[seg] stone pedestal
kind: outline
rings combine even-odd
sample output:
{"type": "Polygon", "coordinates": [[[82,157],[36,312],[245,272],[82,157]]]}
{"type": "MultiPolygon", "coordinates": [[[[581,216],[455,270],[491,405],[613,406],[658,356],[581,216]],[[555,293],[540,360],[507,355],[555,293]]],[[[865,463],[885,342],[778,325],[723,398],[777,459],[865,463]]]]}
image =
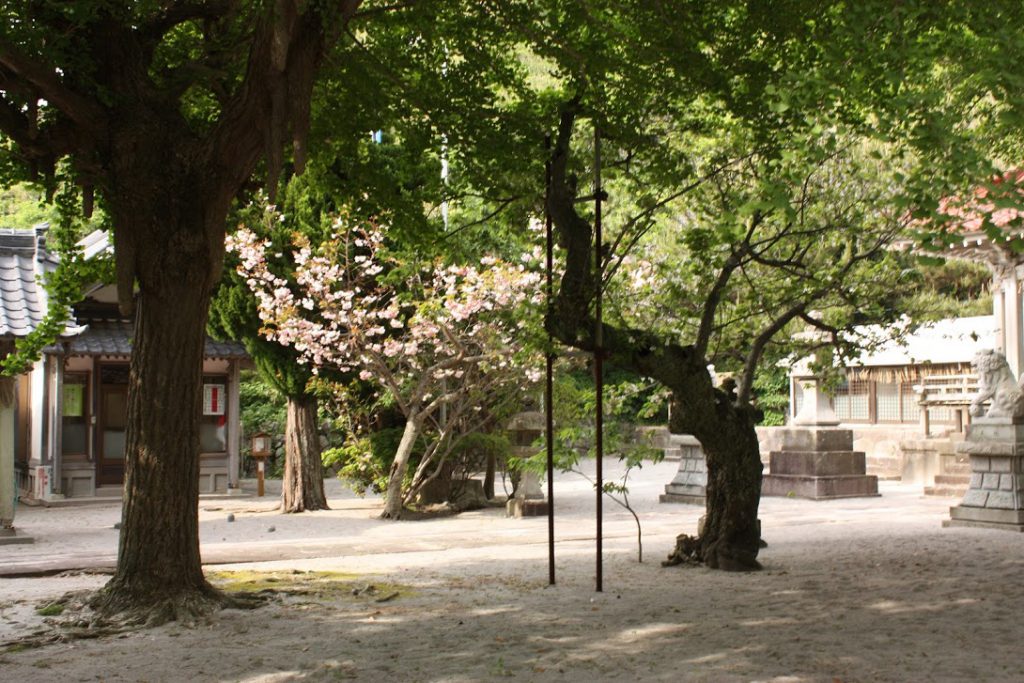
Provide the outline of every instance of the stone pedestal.
{"type": "Polygon", "coordinates": [[[951,508],[949,520],[944,521],[944,526],[969,526],[1024,531],[1024,418],[1000,417],[976,417],[968,429],[967,440],[957,446],[957,452],[969,454],[971,474],[970,485],[960,505],[951,508]]]}
{"type": "Polygon", "coordinates": [[[673,481],[665,486],[665,493],[660,496],[659,500],[663,503],[680,503],[704,506],[706,502],[706,488],[707,480],[705,455],[699,441],[691,435],[672,435],[670,442],[672,449],[678,454],[679,466],[673,481]]]}
{"type": "Polygon", "coordinates": [[[878,496],[877,477],[866,475],[866,458],[864,452],[853,451],[853,430],[817,426],[781,430],[782,449],[769,454],[769,473],[763,477],[762,495],[809,498],[815,500],[855,497],[878,496]]]}
{"type": "Polygon", "coordinates": [[[520,480],[515,496],[507,501],[506,506],[507,517],[520,517],[543,516],[548,514],[548,503],[544,498],[541,486],[541,481],[538,475],[529,471],[523,471],[520,480]]]}
{"type": "Polygon", "coordinates": [[[0,546],[4,545],[23,544],[29,544],[34,542],[33,538],[17,532],[12,526],[8,528],[0,528],[0,546]]]}

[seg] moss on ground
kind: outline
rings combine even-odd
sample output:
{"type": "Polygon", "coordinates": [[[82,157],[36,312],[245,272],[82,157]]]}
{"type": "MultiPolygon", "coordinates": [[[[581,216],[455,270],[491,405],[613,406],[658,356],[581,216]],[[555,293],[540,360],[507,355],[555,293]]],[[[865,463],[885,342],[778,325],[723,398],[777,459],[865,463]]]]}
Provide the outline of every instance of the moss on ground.
{"type": "Polygon", "coordinates": [[[36,609],[36,613],[41,616],[58,616],[64,612],[65,606],[62,602],[51,602],[53,603],[46,604],[36,609]]]}
{"type": "Polygon", "coordinates": [[[371,577],[348,573],[329,571],[257,571],[243,570],[239,571],[213,571],[206,574],[207,579],[216,587],[228,593],[271,593],[292,596],[302,596],[323,599],[333,599],[348,598],[358,600],[387,600],[414,595],[409,587],[393,583],[373,581],[371,577]]]}

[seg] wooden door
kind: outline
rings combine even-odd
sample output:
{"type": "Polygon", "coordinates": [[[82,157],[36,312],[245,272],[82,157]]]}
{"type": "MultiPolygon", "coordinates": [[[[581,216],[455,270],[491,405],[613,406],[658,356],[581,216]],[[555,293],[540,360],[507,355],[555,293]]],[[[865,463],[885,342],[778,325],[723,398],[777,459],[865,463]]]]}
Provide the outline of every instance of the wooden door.
{"type": "Polygon", "coordinates": [[[97,485],[119,485],[123,482],[124,472],[128,382],[128,365],[103,365],[100,369],[98,424],[97,473],[97,485]]]}

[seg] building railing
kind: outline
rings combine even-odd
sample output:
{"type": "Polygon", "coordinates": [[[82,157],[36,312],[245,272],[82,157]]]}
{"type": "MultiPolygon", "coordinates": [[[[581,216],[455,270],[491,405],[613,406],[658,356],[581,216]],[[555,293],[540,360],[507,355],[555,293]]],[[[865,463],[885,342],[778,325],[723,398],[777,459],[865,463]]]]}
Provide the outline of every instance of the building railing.
{"type": "Polygon", "coordinates": [[[969,407],[980,390],[978,376],[971,374],[959,374],[955,375],[930,375],[922,376],[920,385],[914,387],[919,390],[922,421],[925,437],[930,435],[930,408],[945,408],[953,410],[957,432],[963,432],[966,425],[970,423],[969,407]]]}

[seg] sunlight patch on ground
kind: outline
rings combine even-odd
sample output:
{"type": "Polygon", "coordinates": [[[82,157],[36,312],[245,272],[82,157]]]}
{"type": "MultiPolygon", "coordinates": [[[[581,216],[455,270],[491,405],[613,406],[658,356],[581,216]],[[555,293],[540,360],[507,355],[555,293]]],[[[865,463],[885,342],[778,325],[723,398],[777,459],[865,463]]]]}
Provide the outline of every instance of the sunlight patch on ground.
{"type": "Polygon", "coordinates": [[[758,619],[745,620],[736,623],[742,626],[755,627],[789,625],[799,623],[797,619],[790,617],[778,617],[771,616],[758,619]]]}
{"type": "Polygon", "coordinates": [[[890,614],[894,614],[918,612],[935,612],[947,609],[952,605],[968,605],[977,603],[979,600],[972,598],[960,598],[960,599],[929,604],[920,604],[914,605],[892,600],[884,600],[875,602],[868,606],[871,609],[890,614]]]}
{"type": "Polygon", "coordinates": [[[498,606],[500,607],[482,608],[471,609],[468,613],[471,616],[477,616],[482,617],[500,615],[512,614],[520,612],[521,609],[508,606],[498,606]]]}
{"type": "Polygon", "coordinates": [[[621,631],[618,635],[616,639],[628,642],[649,638],[656,636],[664,636],[679,633],[691,628],[692,624],[680,623],[653,623],[621,631]]]}

